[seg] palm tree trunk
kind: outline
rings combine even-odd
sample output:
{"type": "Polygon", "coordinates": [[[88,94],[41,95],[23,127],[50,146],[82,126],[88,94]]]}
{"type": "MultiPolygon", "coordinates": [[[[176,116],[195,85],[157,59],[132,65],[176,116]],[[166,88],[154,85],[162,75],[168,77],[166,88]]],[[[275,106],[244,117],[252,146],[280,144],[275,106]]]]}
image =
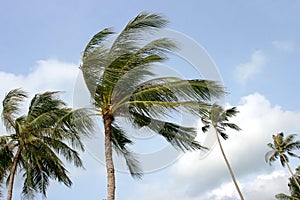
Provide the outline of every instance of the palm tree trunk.
{"type": "Polygon", "coordinates": [[[18,162],[22,151],[22,145],[19,145],[18,149],[15,156],[13,160],[12,166],[10,172],[8,184],[7,199],[7,200],[11,200],[12,198],[13,187],[15,175],[17,167],[18,162]]]}
{"type": "Polygon", "coordinates": [[[215,131],[217,138],[219,146],[225,161],[231,176],[235,186],[239,195],[241,200],[244,200],[243,196],[240,190],[237,182],[234,175],[233,171],[230,166],[229,161],[228,161],[223,149],[219,136],[219,135],[216,129],[215,130],[215,131]]]}
{"type": "Polygon", "coordinates": [[[280,154],[283,158],[285,162],[286,166],[287,164],[288,169],[296,184],[300,191],[300,186],[293,172],[292,171],[290,166],[286,159],[285,155],[281,154],[280,154]]]}
{"type": "Polygon", "coordinates": [[[115,177],[113,160],[112,155],[111,135],[111,125],[113,120],[113,116],[111,114],[107,113],[103,115],[104,124],[105,128],[105,156],[106,160],[107,178],[107,200],[115,200],[115,177]]]}

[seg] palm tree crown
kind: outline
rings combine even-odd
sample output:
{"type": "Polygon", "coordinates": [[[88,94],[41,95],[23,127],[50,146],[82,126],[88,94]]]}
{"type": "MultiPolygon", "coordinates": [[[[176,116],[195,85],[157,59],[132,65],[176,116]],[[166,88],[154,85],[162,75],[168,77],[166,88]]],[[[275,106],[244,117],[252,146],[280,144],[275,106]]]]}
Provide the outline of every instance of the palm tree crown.
{"type": "Polygon", "coordinates": [[[59,92],[47,92],[40,94],[36,94],[31,101],[27,115],[20,115],[21,108],[19,104],[27,98],[27,93],[20,89],[13,89],[4,98],[3,103],[2,120],[9,134],[0,137],[0,150],[1,174],[0,178],[7,178],[8,188],[8,192],[7,199],[11,199],[14,179],[15,175],[17,171],[23,172],[24,183],[22,192],[25,198],[29,199],[33,199],[34,193],[39,192],[46,196],[46,191],[49,184],[49,180],[53,179],[63,183],[69,187],[73,184],[68,175],[68,173],[60,156],[64,157],[66,161],[71,162],[77,167],[83,167],[82,161],[77,150],[84,150],[84,146],[81,140],[81,135],[88,135],[92,128],[92,120],[87,116],[88,111],[83,109],[73,110],[67,107],[65,102],[56,97],[59,92]]]}
{"type": "Polygon", "coordinates": [[[292,152],[295,150],[300,149],[300,142],[299,140],[295,141],[296,134],[291,134],[287,136],[284,139],[284,132],[283,134],[282,132],[272,136],[273,140],[273,143],[268,143],[268,146],[272,149],[266,153],[265,158],[266,162],[270,164],[278,159],[278,156],[281,164],[284,168],[289,161],[289,159],[287,155],[298,158],[300,157],[292,152]]]}
{"type": "Polygon", "coordinates": [[[267,145],[272,149],[266,153],[265,156],[265,161],[271,165],[273,163],[272,162],[276,161],[279,157],[281,165],[284,167],[287,166],[290,173],[295,182],[299,189],[300,191],[300,185],[298,181],[289,164],[289,159],[287,155],[298,158],[300,158],[299,156],[292,152],[293,151],[299,149],[300,149],[300,142],[299,140],[295,141],[296,135],[297,134],[291,134],[287,136],[284,139],[284,133],[282,132],[276,135],[272,135],[273,141],[273,143],[268,143],[267,145]]]}
{"type": "Polygon", "coordinates": [[[238,112],[235,106],[229,109],[225,110],[219,105],[215,104],[213,104],[210,110],[206,116],[202,117],[202,121],[204,125],[202,128],[203,132],[209,131],[208,130],[211,124],[224,140],[228,139],[228,135],[225,132],[226,128],[230,128],[234,130],[239,131],[241,130],[236,124],[232,123],[229,122],[229,118],[235,116],[238,112]]]}
{"type": "MultiPolygon", "coordinates": [[[[160,15],[143,12],[129,22],[121,32],[109,46],[106,39],[115,34],[111,28],[104,29],[95,35],[90,41],[83,52],[82,63],[81,67],[87,87],[88,87],[100,116],[102,116],[105,129],[106,162],[108,173],[111,175],[110,180],[114,180],[114,169],[111,154],[111,146],[124,156],[132,177],[141,178],[141,169],[139,169],[137,161],[132,155],[128,147],[132,142],[124,130],[119,122],[121,118],[126,118],[130,124],[137,128],[144,127],[159,134],[163,137],[175,147],[182,150],[204,149],[198,142],[194,141],[196,130],[191,127],[183,127],[178,124],[169,122],[163,119],[172,112],[179,112],[182,107],[197,116],[201,116],[207,106],[208,101],[213,97],[217,97],[223,93],[223,88],[213,81],[199,80],[185,80],[175,77],[155,77],[151,67],[155,64],[167,60],[167,53],[177,48],[176,44],[168,38],[161,38],[148,41],[143,37],[148,34],[153,34],[159,29],[164,28],[168,21],[160,15]]],[[[113,181],[112,185],[109,185],[112,194],[115,187],[113,181]]],[[[115,199],[113,194],[108,200],[115,199]]]]}

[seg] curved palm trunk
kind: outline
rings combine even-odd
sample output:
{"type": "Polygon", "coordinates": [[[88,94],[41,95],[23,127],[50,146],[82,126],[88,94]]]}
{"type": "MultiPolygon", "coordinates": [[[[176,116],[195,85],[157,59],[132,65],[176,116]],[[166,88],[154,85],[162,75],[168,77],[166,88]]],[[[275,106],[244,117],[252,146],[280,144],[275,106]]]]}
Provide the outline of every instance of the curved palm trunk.
{"type": "Polygon", "coordinates": [[[300,186],[293,172],[292,171],[290,166],[287,161],[285,156],[282,154],[280,154],[283,158],[287,166],[290,173],[294,180],[296,184],[300,191],[300,186]]]}
{"type": "Polygon", "coordinates": [[[225,161],[231,176],[235,186],[239,195],[241,200],[245,200],[244,199],[239,187],[234,175],[233,171],[230,166],[229,161],[228,161],[223,149],[219,136],[219,135],[216,129],[215,130],[215,131],[217,138],[219,146],[225,161]]]}
{"type": "Polygon", "coordinates": [[[113,120],[113,116],[111,114],[107,113],[103,115],[103,116],[105,131],[105,156],[106,160],[107,180],[107,200],[114,200],[115,198],[115,177],[113,160],[112,155],[111,135],[111,125],[113,120]]]}
{"type": "Polygon", "coordinates": [[[13,160],[12,166],[10,172],[9,180],[8,183],[7,200],[11,200],[12,198],[13,187],[15,175],[17,167],[18,162],[22,151],[22,146],[20,145],[13,160]]]}

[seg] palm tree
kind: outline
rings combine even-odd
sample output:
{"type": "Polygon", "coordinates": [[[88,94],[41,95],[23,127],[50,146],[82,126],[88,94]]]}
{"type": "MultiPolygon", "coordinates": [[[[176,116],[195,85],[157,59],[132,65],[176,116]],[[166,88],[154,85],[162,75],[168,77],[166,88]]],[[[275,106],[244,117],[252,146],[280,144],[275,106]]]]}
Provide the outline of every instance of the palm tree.
{"type": "Polygon", "coordinates": [[[88,116],[88,111],[84,109],[73,110],[67,107],[65,103],[56,96],[59,92],[47,92],[35,95],[30,104],[27,115],[19,115],[21,110],[20,103],[24,101],[27,97],[27,93],[20,89],[14,89],[7,93],[3,101],[2,121],[6,129],[9,134],[0,137],[0,160],[2,168],[1,173],[2,178],[7,178],[7,200],[11,200],[12,198],[14,179],[17,171],[23,172],[24,183],[22,193],[25,198],[30,199],[34,199],[34,193],[41,192],[45,198],[47,188],[49,185],[49,179],[53,179],[63,183],[69,187],[73,184],[63,163],[60,157],[64,157],[66,161],[71,162],[77,167],[83,167],[82,161],[76,148],[83,151],[85,147],[81,141],[81,135],[88,135],[92,127],[92,122],[88,116]]]}
{"type": "Polygon", "coordinates": [[[282,131],[280,134],[279,132],[276,136],[274,135],[272,136],[273,140],[273,144],[269,142],[268,146],[273,150],[268,151],[265,156],[265,158],[266,162],[270,164],[270,165],[279,158],[280,158],[281,165],[284,167],[287,166],[290,173],[299,189],[300,189],[300,185],[291,169],[290,165],[289,164],[289,160],[287,154],[293,157],[300,158],[300,157],[292,152],[294,150],[300,149],[300,142],[299,140],[295,141],[296,134],[291,134],[284,138],[284,135],[282,131]]]}
{"type": "MultiPolygon", "coordinates": [[[[291,195],[287,195],[282,193],[275,195],[276,199],[283,200],[300,200],[300,191],[294,179],[293,178],[292,176],[291,178],[290,176],[288,185],[291,195]]],[[[295,175],[298,182],[299,182],[300,178],[300,165],[296,170],[296,171],[295,175]]]]}
{"type": "Polygon", "coordinates": [[[144,127],[162,136],[176,148],[184,151],[187,150],[206,149],[194,140],[197,131],[192,127],[185,127],[178,124],[167,121],[166,118],[173,112],[179,112],[183,108],[189,112],[199,117],[207,107],[208,101],[213,97],[217,97],[223,93],[223,88],[213,81],[197,80],[185,80],[175,77],[155,77],[151,68],[154,64],[165,61],[167,58],[166,53],[178,47],[168,38],[160,38],[145,42],[143,36],[152,33],[166,26],[167,20],[160,15],[143,12],[129,22],[120,34],[115,39],[111,45],[107,45],[107,39],[114,34],[111,28],[104,29],[95,35],[87,45],[83,53],[81,69],[83,73],[86,84],[94,101],[96,109],[103,120],[105,132],[105,152],[107,176],[107,200],[115,200],[115,173],[112,155],[112,148],[124,157],[127,165],[131,174],[135,178],[141,178],[142,172],[138,165],[137,161],[128,147],[132,142],[122,127],[120,122],[122,118],[126,118],[128,123],[133,125],[134,129],[144,127]]]}
{"type": "Polygon", "coordinates": [[[211,126],[213,127],[215,132],[220,149],[229,171],[233,181],[241,200],[243,200],[244,199],[233,172],[233,171],[226,156],[223,148],[221,143],[220,136],[225,140],[228,139],[228,135],[225,132],[226,128],[230,128],[239,131],[241,130],[237,125],[233,123],[229,123],[229,118],[235,116],[238,112],[235,106],[229,109],[225,110],[219,105],[215,104],[213,104],[208,114],[201,118],[204,125],[202,128],[203,132],[207,132],[211,126]]]}

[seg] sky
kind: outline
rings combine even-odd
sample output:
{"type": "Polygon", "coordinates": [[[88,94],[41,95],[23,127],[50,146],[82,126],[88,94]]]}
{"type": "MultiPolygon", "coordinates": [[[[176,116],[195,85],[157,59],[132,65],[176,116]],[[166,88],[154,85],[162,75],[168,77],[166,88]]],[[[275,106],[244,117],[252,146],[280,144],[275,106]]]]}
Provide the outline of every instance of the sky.
{"type": "MultiPolygon", "coordinates": [[[[203,47],[214,64],[212,70],[217,70],[220,78],[229,93],[225,98],[226,106],[237,106],[240,113],[232,120],[243,129],[239,132],[228,131],[229,139],[223,142],[224,148],[246,200],[247,199],[274,199],[274,195],[281,192],[288,193],[287,180],[289,176],[288,171],[277,162],[270,166],[264,161],[264,155],[268,149],[266,144],[272,140],[272,135],[282,131],[286,134],[300,133],[300,111],[298,93],[300,86],[299,76],[300,38],[300,2],[296,0],[236,1],[202,1],[196,0],[184,1],[142,1],[126,0],[96,1],[92,0],[58,1],[34,1],[0,0],[0,100],[11,89],[21,87],[30,93],[31,97],[36,93],[52,90],[64,91],[60,96],[72,106],[78,106],[88,102],[88,93],[84,92],[84,87],[79,68],[82,51],[93,35],[104,28],[112,26],[117,33],[133,18],[142,11],[161,13],[170,20],[168,28],[187,36],[203,47]]],[[[158,142],[159,146],[153,145],[147,146],[144,155],[151,151],[156,156],[141,180],[134,180],[123,169],[121,160],[117,162],[117,199],[126,200],[138,199],[143,200],[163,199],[184,200],[225,200],[238,199],[237,193],[232,182],[218,146],[213,147],[205,157],[198,152],[190,152],[183,155],[174,153],[164,142],[158,142]],[[155,163],[163,163],[162,160],[166,160],[167,164],[156,166],[155,163]],[[163,150],[168,151],[166,156],[163,150]]],[[[67,165],[73,182],[72,189],[52,181],[48,191],[48,200],[69,199],[106,199],[106,176],[101,154],[101,126],[97,136],[86,140],[87,151],[82,154],[85,170],[79,169],[67,165]]],[[[23,182],[19,176],[16,181],[13,199],[21,199],[19,192],[23,182]]],[[[294,170],[299,164],[299,160],[292,160],[291,165],[294,170]]],[[[181,63],[172,62],[178,66],[177,73],[184,73],[185,69],[180,70],[181,63]]],[[[139,135],[136,142],[143,145],[143,136],[139,135]]],[[[201,128],[200,122],[194,122],[201,128]]],[[[4,131],[2,123],[0,130],[4,131]]],[[[145,139],[153,138],[148,135],[145,139]]],[[[36,199],[43,199],[39,195],[36,199]]]]}

